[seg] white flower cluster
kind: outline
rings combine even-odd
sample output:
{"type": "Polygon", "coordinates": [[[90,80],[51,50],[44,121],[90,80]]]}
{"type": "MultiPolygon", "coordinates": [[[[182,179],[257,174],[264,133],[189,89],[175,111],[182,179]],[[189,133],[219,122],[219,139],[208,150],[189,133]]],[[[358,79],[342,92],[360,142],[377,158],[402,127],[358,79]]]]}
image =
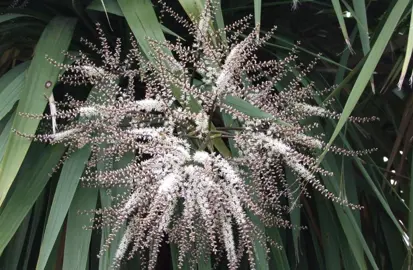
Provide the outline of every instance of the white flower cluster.
{"type": "Polygon", "coordinates": [[[240,35],[248,28],[248,19],[243,19],[227,27],[227,41],[220,43],[212,29],[215,6],[208,0],[199,20],[183,23],[196,38],[193,46],[184,46],[180,42],[160,44],[150,41],[153,54],[150,61],[140,54],[138,45],[132,40],[132,49],[121,60],[121,44],[119,39],[113,51],[99,26],[100,47],[83,40],[86,45],[102,56],[102,65],[97,67],[89,56],[80,52],[80,56],[72,57],[73,64],[67,65],[51,62],[66,71],[61,78],[62,82],[72,85],[92,84],[93,88],[87,100],[81,101],[71,98],[57,103],[52,117],[45,115],[46,119],[64,119],[59,132],[33,136],[38,140],[69,145],[69,154],[86,145],[92,145],[92,153],[82,180],[86,185],[108,188],[123,186],[129,191],[109,208],[95,210],[97,226],[110,226],[111,232],[101,252],[106,250],[122,227],[127,225],[115,256],[114,268],[119,267],[122,259],[131,257],[134,253],[149,251],[148,269],[154,269],[160,244],[166,233],[170,242],[178,245],[180,266],[189,253],[192,265],[213,253],[217,253],[221,246],[225,249],[229,269],[237,269],[242,255],[247,253],[251,268],[255,267],[253,246],[257,237],[263,244],[267,240],[264,233],[255,226],[246,212],[254,214],[267,226],[292,227],[284,218],[285,210],[281,198],[292,199],[294,191],[308,194],[307,187],[311,186],[335,202],[358,208],[328,191],[318,179],[316,175],[328,173],[317,166],[313,151],[323,149],[325,144],[318,138],[305,134],[309,129],[302,126],[300,121],[310,116],[337,116],[324,109],[307,103],[315,94],[311,86],[302,86],[298,80],[308,71],[304,70],[283,92],[275,92],[274,85],[284,78],[297,58],[293,54],[281,60],[259,61],[255,53],[273,33],[271,32],[257,40],[258,28],[244,38],[240,35]],[[261,119],[246,115],[226,103],[227,97],[236,97],[255,106],[272,118],[261,119]],[[288,166],[301,183],[300,190],[295,191],[286,184],[284,170],[288,166]],[[228,145],[235,146],[240,156],[229,157],[217,151],[228,145]],[[135,157],[127,164],[119,168],[113,164],[129,153],[134,153],[135,157]],[[135,93],[143,90],[135,85],[136,81],[144,82],[145,98],[136,101],[135,93]],[[222,111],[237,121],[225,127],[222,111]],[[128,84],[122,87],[118,85],[121,79],[128,84]],[[193,74],[203,77],[198,82],[193,74]],[[165,48],[169,49],[173,54],[166,53],[165,48]]]}

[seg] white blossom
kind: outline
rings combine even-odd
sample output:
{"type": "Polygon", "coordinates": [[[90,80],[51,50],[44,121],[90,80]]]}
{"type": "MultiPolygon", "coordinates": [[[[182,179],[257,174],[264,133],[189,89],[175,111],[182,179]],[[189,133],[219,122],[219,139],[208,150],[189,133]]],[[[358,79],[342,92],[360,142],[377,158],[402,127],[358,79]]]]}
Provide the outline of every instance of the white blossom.
{"type": "Polygon", "coordinates": [[[301,103],[297,103],[296,102],[295,107],[298,111],[300,111],[309,115],[324,116],[329,112],[325,109],[320,107],[314,106],[307,104],[301,103]]]}
{"type": "MultiPolygon", "coordinates": [[[[64,142],[69,148],[69,154],[88,144],[93,150],[81,180],[88,186],[106,188],[122,187],[125,192],[116,197],[116,202],[111,207],[95,210],[96,217],[92,226],[110,228],[110,234],[104,242],[101,253],[107,250],[117,234],[123,234],[115,255],[114,268],[118,268],[130,246],[132,254],[139,252],[149,255],[147,265],[150,270],[155,268],[160,245],[166,234],[170,242],[179,246],[179,267],[188,254],[194,262],[201,259],[202,255],[216,254],[220,248],[225,249],[229,269],[236,270],[243,252],[247,253],[251,268],[255,268],[253,243],[268,243],[265,235],[252,222],[250,213],[258,218],[265,226],[292,227],[286,217],[286,205],[295,198],[285,178],[285,168],[292,170],[300,183],[298,191],[309,197],[316,190],[332,201],[355,208],[361,208],[329,192],[317,178],[317,174],[329,174],[316,163],[316,149],[322,149],[325,143],[310,133],[314,126],[304,124],[302,120],[309,116],[334,117],[338,115],[323,108],[307,104],[316,94],[311,87],[300,86],[299,80],[307,71],[303,71],[282,91],[276,91],[275,85],[288,74],[291,66],[295,66],[296,56],[291,55],[281,60],[260,61],[254,53],[272,36],[272,30],[258,38],[259,27],[241,40],[241,35],[248,26],[248,19],[243,19],[231,26],[228,40],[221,43],[209,27],[213,25],[215,6],[208,0],[201,15],[189,29],[196,42],[190,47],[179,42],[150,42],[152,60],[142,56],[137,41],[130,41],[132,49],[124,54],[119,38],[114,49],[104,36],[102,28],[98,27],[100,47],[84,41],[86,45],[101,55],[103,66],[96,66],[95,61],[84,54],[68,66],[49,61],[67,71],[61,77],[62,82],[72,85],[92,85],[90,97],[86,100],[67,99],[58,113],[51,106],[52,134],[18,134],[31,138],[52,143],[64,142]],[[225,101],[228,96],[238,97],[249,106],[254,106],[258,114],[247,115],[243,103],[231,104],[225,101]],[[59,125],[60,132],[56,132],[56,121],[60,117],[68,124],[59,125]],[[194,79],[194,69],[197,77],[203,77],[199,81],[194,79]],[[234,241],[234,229],[239,240],[234,241]],[[165,47],[173,53],[165,54],[165,47]],[[308,191],[306,183],[314,189],[308,191]]],[[[334,153],[355,154],[342,149],[330,147],[334,153]]]]}
{"type": "Polygon", "coordinates": [[[85,74],[90,77],[100,77],[105,76],[106,73],[105,72],[103,68],[88,65],[84,65],[83,67],[82,65],[82,69],[85,74]]]}
{"type": "Polygon", "coordinates": [[[71,129],[56,133],[50,136],[54,142],[62,141],[62,140],[66,139],[75,134],[81,131],[81,129],[77,128],[73,128],[75,129],[71,129]]]}
{"type": "Polygon", "coordinates": [[[196,127],[196,131],[202,133],[200,134],[204,134],[208,132],[209,124],[209,116],[204,113],[198,113],[195,118],[194,120],[195,120],[196,127]]]}
{"type": "Polygon", "coordinates": [[[154,111],[161,112],[165,110],[165,105],[161,102],[155,99],[143,99],[145,100],[140,100],[135,102],[135,104],[138,110],[142,110],[147,112],[154,111]]]}
{"type": "Polygon", "coordinates": [[[133,227],[131,226],[129,226],[125,231],[120,242],[116,251],[114,261],[117,262],[122,261],[120,260],[124,257],[128,247],[130,243],[133,239],[132,240],[132,235],[131,231],[133,227]]]}
{"type": "Polygon", "coordinates": [[[100,114],[99,113],[99,112],[97,108],[92,106],[84,106],[86,107],[82,107],[79,109],[79,113],[81,116],[90,117],[100,114]]]}

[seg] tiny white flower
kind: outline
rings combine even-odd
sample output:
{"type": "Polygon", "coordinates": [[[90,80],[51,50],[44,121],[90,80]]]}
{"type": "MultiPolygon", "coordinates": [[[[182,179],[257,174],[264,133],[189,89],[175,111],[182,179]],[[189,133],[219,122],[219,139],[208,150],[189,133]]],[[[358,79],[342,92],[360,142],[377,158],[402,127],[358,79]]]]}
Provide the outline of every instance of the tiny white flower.
{"type": "Polygon", "coordinates": [[[196,131],[202,134],[204,134],[208,132],[209,122],[209,116],[202,112],[196,115],[195,119],[194,119],[197,126],[196,127],[196,131]]]}
{"type": "Polygon", "coordinates": [[[91,117],[99,114],[99,112],[97,108],[93,106],[83,106],[85,107],[80,107],[79,112],[80,116],[91,117]]]}
{"type": "Polygon", "coordinates": [[[164,107],[163,103],[158,100],[154,99],[145,99],[137,101],[136,100],[135,104],[138,110],[142,110],[147,112],[154,111],[161,112],[165,110],[165,105],[164,107]]]}
{"type": "Polygon", "coordinates": [[[295,107],[297,110],[310,115],[323,116],[324,116],[329,112],[325,109],[320,107],[314,106],[308,104],[302,103],[295,103],[295,107]]]}
{"type": "Polygon", "coordinates": [[[64,131],[56,133],[51,136],[54,142],[60,141],[73,135],[81,131],[81,129],[77,128],[73,128],[75,129],[71,129],[64,131]]]}
{"type": "Polygon", "coordinates": [[[82,71],[83,69],[84,73],[90,77],[101,77],[105,75],[105,73],[104,69],[100,68],[101,67],[96,67],[88,65],[84,65],[83,67],[82,65],[82,71]]]}

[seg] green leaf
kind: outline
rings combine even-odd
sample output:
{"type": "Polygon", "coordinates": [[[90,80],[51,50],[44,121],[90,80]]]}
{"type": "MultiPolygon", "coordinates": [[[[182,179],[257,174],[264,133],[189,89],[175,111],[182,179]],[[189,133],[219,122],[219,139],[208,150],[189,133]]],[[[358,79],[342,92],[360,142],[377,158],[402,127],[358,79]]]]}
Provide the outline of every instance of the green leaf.
{"type": "Polygon", "coordinates": [[[90,147],[85,146],[74,153],[66,160],[63,166],[56,189],[48,218],[46,227],[39,254],[36,270],[43,270],[45,267],[56,240],[62,225],[64,221],[78,186],[79,181],[91,152],[90,147]]]}
{"type": "MultiPolygon", "coordinates": [[[[266,249],[261,242],[257,239],[255,239],[252,244],[253,244],[254,256],[254,260],[256,267],[256,269],[261,270],[269,270],[269,267],[267,258],[266,253],[266,249]]],[[[265,233],[266,230],[264,225],[259,218],[249,211],[247,211],[247,214],[256,228],[261,232],[265,233]]],[[[275,233],[276,228],[272,228],[272,229],[268,231],[271,233],[275,233]]]]}
{"type": "Polygon", "coordinates": [[[326,269],[331,269],[340,268],[340,243],[338,239],[339,232],[338,231],[340,228],[337,222],[336,217],[332,214],[331,207],[328,202],[319,194],[314,197],[317,205],[318,219],[320,225],[321,237],[322,244],[323,246],[326,269]]]}
{"type": "Polygon", "coordinates": [[[413,11],[411,11],[410,18],[410,24],[408,38],[406,51],[405,55],[402,69],[400,77],[398,84],[398,88],[401,89],[411,58],[413,50],[413,11]]]}
{"type": "MultiPolygon", "coordinates": [[[[397,220],[385,198],[382,193],[382,191],[378,188],[374,182],[373,178],[372,178],[359,158],[356,158],[352,161],[354,161],[364,178],[368,183],[376,197],[379,201],[388,215],[390,217],[394,224],[401,234],[405,233],[404,232],[397,220]]],[[[353,150],[348,141],[346,137],[341,132],[340,137],[343,142],[345,147],[350,150],[353,150]]]]}
{"type": "Polygon", "coordinates": [[[24,17],[32,17],[32,16],[24,14],[3,14],[1,15],[0,16],[0,23],[6,22],[17,18],[24,17]]]}
{"type": "Polygon", "coordinates": [[[154,39],[159,42],[164,42],[165,40],[160,24],[158,21],[157,17],[152,5],[151,1],[147,0],[141,0],[137,1],[133,0],[118,0],[118,4],[128,23],[144,54],[149,58],[151,50],[149,44],[148,38],[154,39]]]}
{"type": "Polygon", "coordinates": [[[22,172],[22,174],[17,177],[16,186],[3,210],[0,215],[0,227],[2,231],[0,235],[0,255],[15,233],[17,229],[34,204],[49,180],[48,175],[57,164],[64,151],[64,146],[52,146],[54,147],[49,146],[42,150],[40,155],[37,154],[27,161],[30,165],[30,168],[22,172]]]}
{"type": "MultiPolygon", "coordinates": [[[[217,29],[222,29],[226,26],[225,25],[222,11],[221,2],[220,0],[218,4],[217,3],[217,8],[215,16],[216,23],[217,29]]],[[[221,40],[226,43],[226,33],[223,31],[220,32],[221,40]]]]}
{"type": "MultiPolygon", "coordinates": [[[[342,54],[340,58],[340,62],[339,62],[341,66],[339,66],[334,81],[337,85],[343,82],[346,71],[347,71],[343,66],[347,66],[350,55],[350,51],[349,50],[345,50],[342,54]]],[[[355,28],[351,34],[350,37],[350,41],[353,45],[353,43],[358,32],[357,28],[355,28]]]]}
{"type": "MultiPolygon", "coordinates": [[[[300,246],[299,242],[301,222],[301,209],[299,208],[295,208],[291,210],[290,214],[291,224],[297,228],[292,228],[292,234],[295,254],[295,256],[298,263],[300,250],[299,251],[300,246]]],[[[298,186],[300,182],[296,181],[297,177],[290,171],[292,170],[286,170],[285,176],[290,190],[295,190],[300,187],[298,186]]],[[[297,193],[292,196],[292,200],[289,200],[289,206],[291,207],[293,206],[294,202],[299,200],[298,196],[301,194],[297,193]]]]}
{"type": "Polygon", "coordinates": [[[11,132],[12,122],[13,122],[14,114],[9,117],[7,117],[3,118],[1,122],[5,122],[6,123],[4,126],[3,130],[1,131],[0,138],[0,160],[2,159],[5,151],[5,148],[11,132]]]}
{"type": "Polygon", "coordinates": [[[352,52],[353,50],[351,45],[350,40],[346,26],[344,19],[343,12],[339,0],[331,0],[338,21],[342,32],[342,34],[347,45],[349,50],[352,52]]]}
{"type": "MultiPolygon", "coordinates": [[[[379,35],[364,64],[349,96],[341,116],[329,141],[328,145],[331,145],[343,127],[348,118],[355,107],[374,71],[386,46],[388,43],[399,20],[410,1],[408,0],[399,0],[395,5],[388,17],[379,35]]],[[[326,150],[321,157],[325,155],[326,150]]]]}
{"type": "Polygon", "coordinates": [[[82,215],[77,212],[80,210],[88,210],[95,209],[98,195],[98,189],[92,188],[83,188],[79,185],[69,209],[66,231],[66,238],[64,251],[63,270],[80,269],[86,269],[89,253],[89,248],[91,239],[92,231],[84,229],[83,226],[87,225],[93,217],[93,214],[85,215],[87,214],[82,215]]]}
{"type": "Polygon", "coordinates": [[[260,0],[254,0],[254,10],[255,26],[258,27],[261,23],[261,15],[262,1],[260,0]]]}
{"type": "MultiPolygon", "coordinates": [[[[108,250],[100,257],[99,262],[99,270],[108,270],[112,269],[112,262],[118,248],[118,244],[119,244],[122,238],[124,232],[125,226],[123,226],[119,231],[112,242],[108,250]]],[[[106,208],[113,206],[113,202],[107,191],[111,191],[111,196],[116,196],[125,192],[125,188],[113,188],[108,190],[106,189],[100,189],[99,192],[101,207],[106,208]]],[[[112,165],[114,169],[124,168],[128,164],[134,159],[134,153],[129,152],[125,154],[119,161],[112,165]]],[[[101,231],[101,246],[104,245],[107,238],[111,232],[110,227],[103,227],[101,231]]],[[[104,163],[100,162],[97,167],[98,170],[102,171],[106,169],[104,163]]]]}
{"type": "MultiPolygon", "coordinates": [[[[403,269],[403,263],[405,262],[406,254],[407,253],[402,242],[406,240],[405,236],[400,237],[400,235],[395,227],[394,229],[394,224],[390,221],[388,217],[380,214],[380,223],[382,224],[383,232],[385,237],[386,243],[390,257],[390,260],[392,265],[392,269],[403,269]]],[[[410,266],[412,264],[407,264],[410,266]]]]}
{"type": "MultiPolygon", "coordinates": [[[[121,240],[125,229],[124,225],[118,232],[111,243],[107,251],[100,256],[99,263],[99,270],[112,270],[112,263],[121,240]]],[[[101,189],[99,193],[102,207],[112,207],[112,200],[105,189],[101,189]]],[[[102,228],[101,233],[102,231],[101,238],[101,246],[104,245],[111,232],[111,228],[106,226],[102,228]]],[[[121,194],[115,189],[112,190],[112,195],[121,194]]]]}
{"type": "Polygon", "coordinates": [[[202,259],[198,262],[198,270],[212,270],[213,268],[211,264],[211,257],[206,257],[206,260],[202,259]]]}
{"type": "Polygon", "coordinates": [[[227,96],[224,101],[225,103],[226,104],[244,114],[255,118],[267,119],[271,119],[281,125],[286,125],[288,126],[289,124],[281,120],[277,119],[272,115],[268,113],[263,111],[251,104],[249,102],[238,97],[232,96],[227,96]]]}
{"type": "Polygon", "coordinates": [[[29,65],[31,61],[27,61],[15,67],[9,71],[0,78],[0,120],[11,110],[19,98],[22,89],[24,84],[25,72],[29,65]]]}
{"type": "Polygon", "coordinates": [[[180,269],[178,266],[179,250],[177,245],[173,243],[171,243],[170,246],[172,261],[173,270],[189,270],[189,266],[185,260],[184,261],[182,266],[180,269]]]}
{"type": "Polygon", "coordinates": [[[56,240],[54,245],[53,245],[51,253],[47,262],[47,265],[45,266],[45,270],[56,270],[57,267],[59,269],[61,266],[60,259],[60,255],[62,247],[61,242],[64,241],[64,228],[62,227],[59,231],[58,233],[57,240],[56,240]]]}
{"type": "MultiPolygon", "coordinates": [[[[363,253],[363,249],[372,266],[375,269],[379,269],[371,252],[364,238],[360,228],[349,207],[344,207],[337,204],[333,204],[335,209],[341,225],[343,229],[351,247],[354,255],[360,269],[367,269],[363,253]]],[[[332,192],[337,196],[341,193],[338,185],[336,181],[330,177],[322,176],[325,184],[328,190],[332,192]]],[[[334,173],[334,175],[340,175],[339,171],[334,161],[334,157],[329,154],[329,158],[325,159],[322,164],[324,168],[334,173]]]]}
{"type": "MultiPolygon", "coordinates": [[[[367,55],[370,50],[370,40],[368,26],[366,10],[365,1],[363,1],[353,0],[353,5],[355,10],[353,10],[350,6],[346,1],[347,0],[341,0],[346,7],[352,14],[355,19],[356,19],[362,45],[363,55],[367,55]]],[[[375,87],[373,77],[371,77],[371,85],[373,93],[375,93],[375,87]]]]}
{"type": "Polygon", "coordinates": [[[187,14],[195,17],[199,17],[202,12],[205,0],[179,0],[179,1],[181,5],[184,9],[187,14]]]}
{"type": "Polygon", "coordinates": [[[32,257],[32,250],[38,231],[40,232],[40,230],[39,226],[41,221],[42,221],[43,213],[46,201],[44,196],[45,192],[43,191],[39,196],[33,208],[32,212],[32,219],[30,223],[30,229],[28,238],[26,244],[25,256],[22,269],[29,269],[28,264],[29,266],[29,262],[32,257]]]}
{"type": "Polygon", "coordinates": [[[409,204],[410,213],[409,211],[408,220],[408,232],[407,232],[409,239],[409,251],[410,251],[408,255],[408,265],[412,265],[412,261],[413,254],[411,253],[413,245],[413,210],[412,212],[413,206],[413,161],[413,157],[412,155],[411,164],[411,169],[410,167],[411,172],[410,179],[411,177],[410,184],[409,204]]]}
{"type": "Polygon", "coordinates": [[[92,10],[104,12],[106,12],[117,15],[118,16],[124,16],[116,0],[94,0],[87,8],[87,9],[92,10]],[[104,2],[105,8],[103,5],[104,2]]]}
{"type": "MultiPolygon", "coordinates": [[[[106,0],[104,1],[105,5],[105,9],[102,4],[102,0],[94,0],[87,8],[87,9],[92,10],[108,13],[109,13],[122,17],[124,17],[124,15],[118,4],[115,0],[106,0]]],[[[172,35],[178,38],[182,38],[180,36],[168,28],[163,25],[161,25],[162,31],[167,34],[172,35]]]]}
{"type": "Polygon", "coordinates": [[[238,97],[231,96],[227,96],[224,103],[239,111],[249,116],[256,118],[272,118],[274,117],[270,114],[265,112],[254,106],[247,101],[244,100],[238,97]]]}
{"type": "Polygon", "coordinates": [[[15,235],[14,235],[12,240],[7,247],[2,257],[1,258],[3,259],[0,265],[0,269],[17,270],[19,264],[22,251],[25,246],[25,239],[28,229],[31,214],[29,213],[24,219],[15,235]]]}
{"type": "MultiPolygon", "coordinates": [[[[67,49],[70,42],[76,21],[74,19],[62,17],[55,17],[45,28],[36,47],[35,55],[30,65],[25,83],[17,109],[17,113],[23,113],[42,114],[47,102],[44,95],[50,95],[60,70],[49,63],[45,58],[46,54],[58,62],[63,62],[64,56],[61,51],[67,49]],[[47,82],[51,83],[52,87],[47,86],[47,82]]],[[[5,154],[0,164],[0,204],[1,206],[11,185],[22,163],[31,143],[30,141],[16,134],[12,134],[8,140],[5,154]]],[[[33,135],[36,130],[40,120],[30,119],[17,114],[13,121],[12,127],[20,132],[33,135]]]]}
{"type": "Polygon", "coordinates": [[[360,39],[362,44],[362,48],[364,55],[367,55],[370,50],[370,40],[368,27],[367,14],[365,1],[353,0],[353,5],[355,13],[355,15],[357,18],[357,24],[360,36],[360,39]]]}
{"type": "MultiPolygon", "coordinates": [[[[288,270],[291,268],[290,267],[286,253],[284,248],[280,248],[272,246],[270,247],[271,253],[271,259],[274,260],[275,266],[276,264],[276,269],[284,270],[288,270]]],[[[267,235],[278,244],[282,245],[283,243],[281,238],[279,232],[278,228],[267,228],[266,231],[267,235]]]]}

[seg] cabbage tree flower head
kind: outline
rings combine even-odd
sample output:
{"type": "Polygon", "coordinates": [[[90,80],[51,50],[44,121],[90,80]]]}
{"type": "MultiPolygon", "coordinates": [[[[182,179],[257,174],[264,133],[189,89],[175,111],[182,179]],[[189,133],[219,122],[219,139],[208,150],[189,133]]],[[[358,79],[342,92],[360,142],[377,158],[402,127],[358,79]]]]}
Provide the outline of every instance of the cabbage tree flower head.
{"type": "MultiPolygon", "coordinates": [[[[111,230],[102,247],[100,256],[113,244],[118,243],[113,263],[115,269],[136,254],[144,255],[148,269],[155,269],[160,246],[166,237],[178,247],[178,266],[182,267],[185,258],[194,269],[199,261],[224,252],[228,269],[239,269],[241,257],[247,255],[251,269],[256,269],[254,245],[273,243],[250,216],[256,216],[266,227],[295,228],[286,218],[289,204],[300,208],[300,198],[318,192],[336,203],[356,209],[361,207],[330,191],[323,184],[319,177],[332,174],[317,165],[317,154],[327,147],[322,136],[316,134],[317,124],[303,125],[305,119],[319,117],[338,119],[340,115],[314,102],[314,97],[320,94],[310,85],[300,83],[302,79],[316,63],[312,62],[305,68],[297,64],[295,51],[283,59],[260,60],[256,53],[273,34],[274,28],[258,38],[259,28],[254,28],[249,34],[250,15],[219,31],[213,28],[217,3],[207,0],[200,16],[192,15],[189,21],[179,16],[162,2],[159,6],[184,26],[194,38],[194,44],[188,45],[179,40],[161,42],[149,39],[148,43],[152,52],[149,58],[142,54],[137,42],[132,39],[129,50],[123,54],[121,40],[117,39],[113,47],[97,24],[100,45],[86,40],[81,41],[100,57],[96,62],[90,54],[68,55],[73,64],[62,64],[48,58],[51,63],[63,70],[60,80],[64,84],[91,86],[89,96],[81,101],[69,96],[57,101],[52,115],[21,115],[59,122],[59,129],[54,132],[32,135],[17,133],[23,136],[52,144],[63,143],[68,146],[68,155],[87,145],[92,149],[82,180],[83,185],[108,189],[121,187],[125,191],[114,197],[112,204],[92,211],[95,215],[93,228],[107,227],[111,230]],[[297,71],[292,81],[280,92],[274,87],[293,70],[297,71]],[[285,173],[286,168],[295,175],[299,188],[293,188],[287,184],[285,173]],[[259,113],[251,114],[245,108],[252,107],[259,113]]],[[[367,154],[370,150],[354,152],[332,146],[328,149],[336,154],[352,155],[367,154]]],[[[352,117],[352,122],[365,122],[376,119],[352,117]]]]}

